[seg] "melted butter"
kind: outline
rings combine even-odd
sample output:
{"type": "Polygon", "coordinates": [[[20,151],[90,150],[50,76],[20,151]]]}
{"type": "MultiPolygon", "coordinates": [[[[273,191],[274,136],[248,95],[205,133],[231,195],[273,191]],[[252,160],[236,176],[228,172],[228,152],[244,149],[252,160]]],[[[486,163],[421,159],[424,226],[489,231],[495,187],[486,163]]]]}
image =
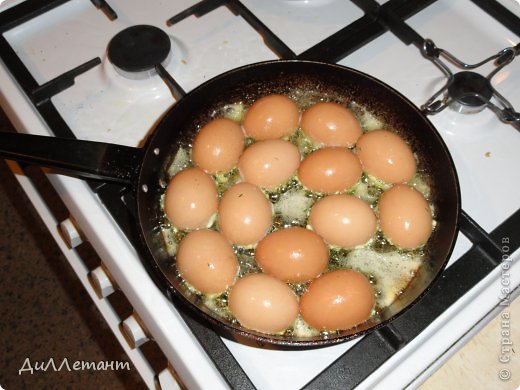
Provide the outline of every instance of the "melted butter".
{"type": "Polygon", "coordinates": [[[165,246],[167,252],[170,257],[174,257],[176,255],[177,251],[178,243],[176,238],[174,229],[166,227],[161,228],[161,232],[165,246]]]}
{"type": "Polygon", "coordinates": [[[244,117],[247,110],[246,106],[241,102],[232,104],[225,105],[222,109],[222,116],[226,118],[234,121],[240,123],[242,122],[244,117]]]}
{"type": "Polygon", "coordinates": [[[371,248],[362,248],[352,250],[340,261],[343,266],[360,272],[367,276],[372,284],[376,292],[376,307],[383,308],[392,304],[395,300],[409,284],[421,266],[423,260],[420,255],[415,255],[405,254],[395,250],[388,252],[380,253],[371,248]]]}
{"type": "Polygon", "coordinates": [[[222,196],[225,191],[233,185],[240,182],[240,176],[238,168],[234,168],[230,171],[221,173],[221,172],[214,174],[213,177],[216,183],[217,187],[217,192],[219,196],[222,196]]]}
{"type": "Polygon", "coordinates": [[[357,117],[360,122],[363,131],[369,131],[384,128],[385,124],[373,114],[367,110],[362,106],[354,102],[350,105],[350,109],[355,113],[357,117]]]}
{"type": "Polygon", "coordinates": [[[167,174],[169,178],[171,178],[183,169],[190,165],[191,159],[190,152],[186,149],[180,146],[172,162],[167,170],[167,174]]]}
{"type": "Polygon", "coordinates": [[[288,223],[292,225],[295,223],[301,224],[305,224],[308,217],[309,210],[314,202],[314,200],[306,195],[306,191],[301,188],[294,188],[280,195],[278,200],[273,207],[275,214],[279,215],[283,223],[288,223]]]}

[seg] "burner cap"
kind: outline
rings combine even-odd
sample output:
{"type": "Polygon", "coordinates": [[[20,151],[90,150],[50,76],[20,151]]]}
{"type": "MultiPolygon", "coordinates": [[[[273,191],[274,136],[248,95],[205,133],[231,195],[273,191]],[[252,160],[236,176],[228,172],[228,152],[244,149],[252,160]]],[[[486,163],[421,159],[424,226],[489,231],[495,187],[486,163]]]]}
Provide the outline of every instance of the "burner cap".
{"type": "Polygon", "coordinates": [[[454,74],[454,79],[448,88],[448,95],[454,100],[449,106],[460,113],[475,113],[481,111],[487,104],[493,95],[494,91],[489,80],[480,74],[468,71],[465,71],[454,74]]]}
{"type": "Polygon", "coordinates": [[[171,48],[171,43],[167,33],[156,27],[148,25],[137,25],[125,29],[121,31],[112,38],[108,45],[108,56],[113,65],[126,72],[137,72],[148,71],[155,68],[155,66],[161,63],[167,59],[171,48]]]}

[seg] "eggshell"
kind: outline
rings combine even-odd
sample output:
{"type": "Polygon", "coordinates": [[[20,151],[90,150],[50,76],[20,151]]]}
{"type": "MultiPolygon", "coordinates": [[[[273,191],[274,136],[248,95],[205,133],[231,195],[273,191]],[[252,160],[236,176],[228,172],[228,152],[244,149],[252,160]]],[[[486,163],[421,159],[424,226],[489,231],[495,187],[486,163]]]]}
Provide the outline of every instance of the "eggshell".
{"type": "Polygon", "coordinates": [[[211,174],[219,172],[225,172],[230,170],[235,167],[241,154],[244,149],[244,136],[239,124],[229,119],[223,118],[219,118],[211,121],[201,128],[194,140],[192,148],[192,158],[196,165],[203,169],[206,172],[211,174]]]}
{"type": "Polygon", "coordinates": [[[302,317],[308,324],[320,330],[338,330],[351,328],[366,321],[370,316],[375,303],[374,291],[366,277],[360,273],[352,270],[337,270],[322,275],[313,281],[306,292],[300,298],[300,309],[302,317]]]}
{"type": "Polygon", "coordinates": [[[358,158],[352,152],[345,148],[335,147],[325,147],[314,152],[309,155],[302,161],[298,170],[298,176],[303,185],[307,188],[313,191],[323,193],[332,193],[346,190],[350,188],[359,181],[362,175],[362,168],[358,158]]]}
{"type": "Polygon", "coordinates": [[[299,227],[292,227],[279,230],[269,234],[259,243],[255,251],[255,257],[258,264],[265,272],[285,282],[295,283],[307,281],[316,277],[324,271],[328,263],[328,249],[322,238],[315,233],[307,229],[299,227]]]}
{"type": "Polygon", "coordinates": [[[178,249],[176,260],[176,265],[180,274],[188,283],[201,292],[207,294],[221,293],[233,284],[238,273],[239,267],[238,261],[231,245],[221,234],[215,231],[206,229],[189,232],[180,242],[178,249]]]}
{"type": "Polygon", "coordinates": [[[356,145],[356,153],[360,160],[364,170],[369,174],[387,183],[404,183],[412,179],[416,172],[416,162],[412,150],[404,140],[398,135],[390,131],[384,130],[374,130],[366,133],[360,137],[356,145]]]}
{"type": "Polygon", "coordinates": [[[187,168],[173,176],[168,185],[165,193],[164,204],[164,210],[169,220],[177,227],[184,230],[189,230],[207,227],[210,220],[217,211],[218,202],[216,185],[212,178],[199,168],[187,168]]]}
{"type": "Polygon", "coordinates": [[[305,135],[317,144],[325,146],[336,146],[349,147],[353,146],[362,133],[361,125],[355,115],[347,108],[337,103],[331,102],[322,102],[313,105],[302,114],[301,124],[301,128],[305,135]]]}
{"type": "Polygon", "coordinates": [[[294,292],[283,282],[271,276],[262,273],[246,275],[238,280],[231,289],[229,296],[229,309],[240,323],[247,328],[265,333],[272,334],[278,333],[283,331],[294,323],[298,315],[298,301],[294,292]]]}
{"type": "Polygon", "coordinates": [[[381,229],[386,238],[392,243],[403,249],[412,249],[424,245],[428,240],[432,232],[432,217],[431,210],[427,201],[421,193],[408,185],[398,184],[383,193],[380,198],[378,207],[381,229]]]}
{"type": "Polygon", "coordinates": [[[248,245],[255,244],[264,237],[267,231],[271,227],[272,221],[272,206],[266,197],[258,187],[249,183],[238,183],[229,188],[223,195],[219,207],[218,220],[219,228],[226,238],[236,245],[248,245]]]}
{"type": "Polygon", "coordinates": [[[298,127],[300,114],[297,104],[288,97],[281,95],[269,95],[256,100],[247,111],[244,119],[243,126],[246,135],[251,137],[256,140],[263,140],[280,138],[294,133],[298,127]]]}
{"type": "Polygon", "coordinates": [[[301,157],[299,152],[296,146],[286,140],[271,140],[261,141],[253,144],[246,149],[239,160],[238,166],[242,179],[245,181],[267,189],[273,189],[287,182],[296,172],[299,166],[301,157]]]}
{"type": "Polygon", "coordinates": [[[362,200],[352,195],[339,194],[326,196],[315,203],[310,212],[309,223],[315,232],[323,238],[327,243],[345,248],[352,248],[359,245],[365,244],[376,233],[377,223],[376,217],[369,205],[362,200]]]}

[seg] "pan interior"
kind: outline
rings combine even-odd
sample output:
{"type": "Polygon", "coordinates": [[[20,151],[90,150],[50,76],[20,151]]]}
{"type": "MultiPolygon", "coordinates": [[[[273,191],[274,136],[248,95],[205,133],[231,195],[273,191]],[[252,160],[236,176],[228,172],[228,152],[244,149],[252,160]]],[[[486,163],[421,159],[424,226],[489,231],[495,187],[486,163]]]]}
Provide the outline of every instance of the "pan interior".
{"type": "Polygon", "coordinates": [[[200,86],[181,99],[163,118],[149,140],[140,176],[137,196],[141,238],[147,257],[145,261],[159,287],[176,301],[187,304],[198,316],[226,336],[251,340],[261,344],[265,343],[291,347],[308,347],[335,343],[347,340],[384,325],[418,300],[444,268],[455,242],[460,201],[459,188],[452,160],[446,147],[436,130],[414,105],[397,92],[379,81],[357,71],[336,65],[298,61],[275,61],[250,65],[228,72],[200,86]],[[432,181],[432,197],[436,207],[437,226],[427,246],[428,257],[409,286],[392,305],[383,310],[379,317],[355,328],[308,338],[297,338],[268,335],[251,331],[219,317],[203,305],[201,299],[184,287],[175,270],[174,261],[166,252],[160,232],[163,216],[159,200],[164,191],[164,185],[167,180],[166,169],[180,146],[187,147],[201,126],[221,114],[224,106],[236,103],[250,104],[260,97],[274,93],[292,96],[302,95],[319,97],[325,100],[343,102],[353,102],[362,106],[377,117],[383,119],[387,128],[396,132],[406,139],[420,158],[432,181]]]}

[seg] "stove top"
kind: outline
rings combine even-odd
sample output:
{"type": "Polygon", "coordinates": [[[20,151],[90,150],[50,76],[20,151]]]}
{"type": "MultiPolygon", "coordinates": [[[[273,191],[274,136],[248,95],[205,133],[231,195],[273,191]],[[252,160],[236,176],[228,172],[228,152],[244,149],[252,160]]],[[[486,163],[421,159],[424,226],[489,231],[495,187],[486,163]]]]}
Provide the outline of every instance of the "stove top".
{"type": "Polygon", "coordinates": [[[446,271],[422,301],[388,326],[361,338],[331,347],[301,351],[283,351],[257,348],[223,338],[175,308],[157,289],[139,261],[139,252],[134,246],[133,216],[129,208],[131,193],[125,188],[114,184],[96,183],[50,174],[50,179],[121,290],[125,293],[151,336],[159,345],[187,387],[288,388],[330,388],[406,386],[420,381],[451,347],[490,312],[511,300],[520,282],[517,261],[520,242],[520,185],[513,170],[520,164],[517,112],[520,108],[520,60],[513,58],[519,54],[520,6],[516,1],[459,0],[455,1],[289,0],[221,0],[161,2],[64,0],[54,1],[6,1],[0,8],[1,102],[18,131],[140,146],[160,118],[185,93],[214,76],[244,64],[273,59],[309,59],[337,63],[366,72],[392,86],[428,113],[429,117],[448,146],[459,175],[463,209],[457,243],[446,271]],[[136,24],[149,26],[151,35],[157,28],[162,45],[170,46],[170,53],[130,71],[123,62],[114,68],[110,42],[136,24]],[[448,76],[468,69],[484,76],[493,75],[484,93],[463,85],[463,103],[444,109],[450,98],[436,92],[453,86],[448,76]],[[492,87],[500,96],[482,100],[492,87]],[[499,70],[495,58],[477,67],[470,67],[498,54],[499,70]],[[460,114],[468,100],[472,114],[460,114]],[[507,291],[500,288],[507,279],[507,291]]]}

